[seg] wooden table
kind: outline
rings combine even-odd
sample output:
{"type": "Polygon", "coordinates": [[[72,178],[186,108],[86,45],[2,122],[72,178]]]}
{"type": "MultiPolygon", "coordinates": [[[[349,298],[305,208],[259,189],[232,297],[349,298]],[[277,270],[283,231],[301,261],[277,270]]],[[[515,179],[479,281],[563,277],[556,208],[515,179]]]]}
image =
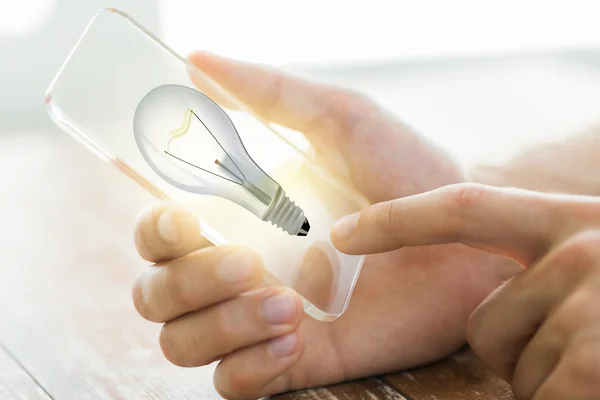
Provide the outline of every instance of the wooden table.
{"type": "MultiPolygon", "coordinates": [[[[131,232],[134,218],[140,209],[154,200],[121,173],[103,163],[57,129],[44,132],[13,133],[0,136],[0,173],[3,186],[0,213],[0,243],[3,259],[0,267],[0,399],[219,399],[212,385],[212,366],[194,369],[177,368],[164,360],[158,347],[157,337],[160,326],[142,320],[134,311],[130,296],[130,285],[145,264],[134,251],[131,232]]],[[[381,377],[277,396],[281,399],[512,399],[509,387],[487,369],[469,350],[465,349],[449,359],[430,366],[381,377]]]]}

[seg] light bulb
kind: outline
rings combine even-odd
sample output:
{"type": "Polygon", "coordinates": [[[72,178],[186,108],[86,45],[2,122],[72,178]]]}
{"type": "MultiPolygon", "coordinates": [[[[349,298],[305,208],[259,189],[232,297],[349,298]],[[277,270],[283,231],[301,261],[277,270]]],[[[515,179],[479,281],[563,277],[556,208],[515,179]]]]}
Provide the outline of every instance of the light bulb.
{"type": "Polygon", "coordinates": [[[291,235],[306,236],[311,227],[302,210],[287,197],[282,187],[261,169],[247,152],[232,121],[223,109],[208,97],[193,88],[177,85],[164,85],[151,90],[138,104],[134,117],[134,134],[136,143],[144,159],[159,176],[173,186],[191,193],[215,195],[237,203],[264,221],[269,222],[291,235]]]}

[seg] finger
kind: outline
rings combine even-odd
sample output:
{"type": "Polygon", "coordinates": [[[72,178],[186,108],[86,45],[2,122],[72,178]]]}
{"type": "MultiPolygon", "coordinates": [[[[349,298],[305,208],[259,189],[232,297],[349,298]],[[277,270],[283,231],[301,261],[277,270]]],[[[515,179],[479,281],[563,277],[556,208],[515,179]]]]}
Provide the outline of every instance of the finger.
{"type": "MultiPolygon", "coordinates": [[[[556,313],[559,320],[566,323],[590,307],[578,307],[582,304],[566,301],[593,272],[593,260],[578,255],[582,245],[591,239],[581,237],[571,240],[542,259],[538,264],[509,280],[485,300],[472,314],[468,323],[467,335],[469,343],[473,349],[488,365],[509,382],[515,377],[517,391],[530,392],[534,384],[543,378],[544,371],[549,371],[553,369],[559,340],[578,328],[575,324],[568,323],[569,329],[554,329],[552,317],[548,322],[547,317],[556,313]],[[533,361],[528,357],[536,356],[542,351],[545,355],[533,361]],[[545,327],[550,327],[550,335],[545,327]],[[530,367],[523,370],[526,363],[530,367]]],[[[586,320],[579,317],[581,322],[586,320]]]]}
{"type": "Polygon", "coordinates": [[[522,190],[504,189],[472,184],[455,184],[421,194],[376,204],[366,208],[356,214],[345,217],[336,223],[331,233],[332,242],[340,251],[351,254],[366,254],[386,252],[406,246],[412,246],[458,242],[483,250],[502,254],[527,265],[549,250],[550,246],[563,234],[561,229],[570,215],[565,209],[572,213],[573,209],[566,206],[567,201],[557,197],[522,190]]]}
{"type": "MultiPolygon", "coordinates": [[[[328,137],[336,141],[350,133],[349,127],[356,125],[357,120],[366,118],[368,114],[378,109],[374,103],[355,93],[348,90],[308,81],[265,66],[229,59],[205,52],[194,52],[188,58],[189,62],[194,65],[264,119],[304,133],[309,136],[328,137]]],[[[217,102],[224,102],[226,106],[236,106],[231,101],[213,88],[207,80],[196,74],[190,74],[196,85],[214,94],[217,102]]]]}
{"type": "Polygon", "coordinates": [[[564,399],[583,400],[594,400],[600,398],[600,356],[600,332],[597,330],[588,334],[573,341],[565,351],[556,368],[541,385],[533,398],[535,400],[560,400],[564,399]]]}
{"type": "MultiPolygon", "coordinates": [[[[542,326],[528,345],[524,349],[516,365],[512,382],[513,391],[517,398],[532,398],[557,365],[569,343],[581,339],[581,333],[587,331],[589,326],[595,326],[600,327],[600,314],[597,309],[597,305],[600,300],[600,292],[596,289],[583,287],[576,290],[548,319],[542,326]]],[[[598,369],[600,380],[600,359],[598,369]]]]}
{"type": "Polygon", "coordinates": [[[516,364],[512,377],[511,384],[516,398],[521,399],[531,399],[543,383],[556,367],[563,352],[564,340],[549,329],[547,321],[540,330],[526,346],[516,364]]]}
{"type": "Polygon", "coordinates": [[[299,361],[302,355],[304,348],[297,333],[293,332],[230,354],[224,357],[216,368],[214,379],[215,387],[221,396],[230,399],[261,398],[265,396],[290,390],[289,380],[284,374],[299,361]]]}
{"type": "Polygon", "coordinates": [[[197,217],[182,205],[172,202],[163,202],[142,211],[138,217],[134,235],[136,247],[141,257],[150,262],[158,262],[183,256],[192,251],[212,245],[211,243],[201,235],[199,222],[197,217]]]}
{"type": "Polygon", "coordinates": [[[542,323],[545,314],[551,306],[551,300],[543,296],[518,293],[522,286],[516,277],[505,283],[495,291],[474,311],[469,319],[467,327],[467,340],[473,351],[489,365],[491,369],[509,383],[512,379],[514,367],[522,350],[534,334],[537,327],[542,323]],[[524,307],[519,309],[518,315],[515,315],[515,308],[507,310],[508,307],[515,307],[516,305],[524,307]],[[520,297],[517,299],[510,297],[515,294],[520,297]],[[503,322],[499,320],[505,318],[503,322]]]}
{"type": "Polygon", "coordinates": [[[133,289],[133,297],[135,306],[142,317],[155,322],[164,322],[191,311],[211,305],[238,295],[254,287],[259,284],[263,275],[263,268],[262,263],[258,255],[251,251],[242,247],[228,246],[220,246],[199,250],[184,257],[150,267],[137,279],[133,289]]]}
{"type": "Polygon", "coordinates": [[[429,143],[413,129],[394,118],[371,99],[354,91],[309,81],[269,67],[232,60],[204,52],[197,52],[189,55],[190,76],[197,87],[223,106],[232,106],[254,114],[258,119],[279,124],[300,132],[308,139],[313,149],[315,161],[355,187],[372,203],[397,197],[399,193],[418,192],[425,190],[422,182],[429,182],[430,188],[457,181],[462,174],[442,151],[429,143]],[[417,158],[427,160],[428,168],[417,171],[404,168],[410,161],[417,158]],[[427,175],[423,180],[420,174],[427,175]],[[444,170],[440,175],[437,170],[444,170]]]}
{"type": "Polygon", "coordinates": [[[176,365],[188,367],[207,365],[222,356],[236,350],[265,340],[292,332],[297,328],[302,316],[302,303],[300,297],[292,291],[280,287],[262,289],[242,295],[207,309],[187,314],[165,324],[160,337],[160,344],[166,358],[176,365]]]}

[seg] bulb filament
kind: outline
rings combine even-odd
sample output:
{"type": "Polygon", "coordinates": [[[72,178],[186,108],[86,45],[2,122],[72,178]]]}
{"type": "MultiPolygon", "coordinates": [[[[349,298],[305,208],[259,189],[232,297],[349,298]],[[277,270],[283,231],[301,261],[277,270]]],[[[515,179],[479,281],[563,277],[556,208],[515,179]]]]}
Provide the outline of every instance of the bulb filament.
{"type": "Polygon", "coordinates": [[[179,161],[213,175],[244,187],[263,203],[269,205],[272,201],[271,197],[258,188],[249,181],[247,179],[241,170],[237,165],[233,159],[206,125],[192,109],[187,109],[185,113],[184,120],[179,128],[171,131],[169,141],[168,139],[164,153],[179,161]],[[174,139],[183,137],[189,130],[191,123],[191,115],[194,115],[197,120],[202,124],[229,159],[237,171],[237,173],[233,171],[222,162],[217,159],[213,162],[237,179],[237,181],[221,175],[196,165],[176,156],[169,151],[170,145],[174,139]]]}
{"type": "Polygon", "coordinates": [[[180,127],[170,132],[170,137],[166,145],[165,153],[170,156],[178,160],[203,171],[227,180],[242,185],[246,178],[232,158],[215,136],[206,125],[192,109],[187,109],[185,113],[184,119],[180,127]],[[176,156],[170,152],[170,147],[171,143],[174,139],[183,137],[184,135],[188,133],[191,123],[191,115],[194,115],[196,119],[200,122],[209,133],[225,154],[231,161],[238,173],[232,171],[219,161],[215,159],[215,163],[234,177],[238,179],[238,181],[231,179],[213,172],[191,163],[176,156]]]}

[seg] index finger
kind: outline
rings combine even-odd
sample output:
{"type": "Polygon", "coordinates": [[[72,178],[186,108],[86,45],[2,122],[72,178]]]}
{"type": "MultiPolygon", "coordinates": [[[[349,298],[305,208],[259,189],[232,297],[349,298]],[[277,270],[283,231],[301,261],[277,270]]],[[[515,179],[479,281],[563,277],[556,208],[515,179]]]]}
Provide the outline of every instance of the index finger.
{"type": "MultiPolygon", "coordinates": [[[[306,134],[311,140],[317,137],[321,140],[326,138],[337,142],[341,137],[348,137],[355,125],[368,114],[379,109],[377,105],[361,95],[350,90],[320,83],[312,82],[270,67],[226,58],[205,52],[194,52],[188,56],[188,61],[250,108],[263,119],[306,134]]],[[[234,103],[220,93],[199,75],[191,73],[191,77],[196,85],[225,107],[236,108],[234,103]]],[[[340,140],[340,145],[345,144],[340,140]]]]}
{"type": "Polygon", "coordinates": [[[529,265],[547,252],[554,243],[566,234],[565,230],[572,227],[572,209],[577,197],[556,196],[516,189],[509,189],[473,184],[455,184],[421,194],[376,204],[339,221],[332,231],[332,241],[339,250],[351,254],[368,254],[385,252],[407,246],[414,246],[449,243],[462,243],[471,247],[504,255],[514,259],[524,265],[529,265]]]}

